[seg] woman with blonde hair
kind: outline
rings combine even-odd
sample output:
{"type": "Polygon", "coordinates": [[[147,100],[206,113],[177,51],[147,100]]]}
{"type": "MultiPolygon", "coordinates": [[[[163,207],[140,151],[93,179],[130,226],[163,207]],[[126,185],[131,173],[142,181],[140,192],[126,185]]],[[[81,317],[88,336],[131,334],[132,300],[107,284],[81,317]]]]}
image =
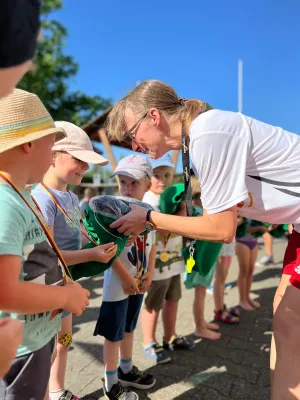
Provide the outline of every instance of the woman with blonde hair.
{"type": "Polygon", "coordinates": [[[188,207],[190,202],[189,177],[189,154],[193,169],[201,184],[201,194],[205,212],[203,218],[166,215],[132,206],[132,211],[110,225],[127,235],[137,235],[146,228],[164,229],[192,238],[230,243],[235,235],[237,223],[237,210],[241,216],[257,220],[264,220],[274,224],[293,223],[294,227],[286,253],[282,278],[275,297],[276,312],[274,318],[274,332],[276,345],[279,349],[273,388],[272,400],[296,398],[300,399],[300,380],[297,368],[290,368],[291,365],[297,365],[300,360],[300,347],[296,346],[300,332],[300,276],[297,257],[297,250],[300,246],[300,195],[299,190],[300,150],[300,137],[279,127],[272,126],[239,113],[220,110],[212,110],[199,100],[180,98],[172,87],[158,80],[149,80],[141,83],[115,105],[108,118],[108,130],[112,138],[120,140],[131,140],[133,151],[141,151],[148,154],[155,159],[160,157],[170,150],[183,150],[184,174],[186,180],[188,207]]]}

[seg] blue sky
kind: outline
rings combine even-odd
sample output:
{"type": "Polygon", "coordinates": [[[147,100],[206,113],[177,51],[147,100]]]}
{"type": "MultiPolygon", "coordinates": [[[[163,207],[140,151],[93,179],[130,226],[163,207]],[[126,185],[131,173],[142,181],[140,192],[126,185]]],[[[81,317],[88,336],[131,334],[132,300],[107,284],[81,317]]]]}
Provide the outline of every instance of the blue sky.
{"type": "Polygon", "coordinates": [[[177,0],[127,1],[116,0],[112,1],[88,0],[82,1],[64,0],[64,8],[53,16],[65,25],[69,33],[65,52],[72,55],[80,66],[78,75],[71,83],[71,88],[83,90],[91,95],[99,95],[117,100],[135,86],[137,81],[152,78],[160,79],[172,85],[182,97],[194,97],[209,102],[213,107],[229,110],[237,110],[237,59],[243,59],[244,66],[243,113],[272,124],[281,126],[296,133],[300,133],[299,113],[300,101],[300,52],[299,48],[300,34],[300,2],[296,0],[255,0],[251,1],[199,0],[181,1],[177,0]]]}

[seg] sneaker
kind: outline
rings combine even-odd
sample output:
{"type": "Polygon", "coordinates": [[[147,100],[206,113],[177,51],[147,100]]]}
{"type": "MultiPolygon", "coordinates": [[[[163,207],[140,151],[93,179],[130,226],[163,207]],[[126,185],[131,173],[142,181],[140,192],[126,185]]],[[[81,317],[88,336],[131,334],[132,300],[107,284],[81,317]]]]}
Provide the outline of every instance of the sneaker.
{"type": "Polygon", "coordinates": [[[105,387],[105,383],[103,386],[104,395],[106,399],[113,400],[139,400],[139,396],[134,392],[122,387],[119,381],[118,383],[113,385],[110,391],[108,392],[105,387]]]}
{"type": "Polygon", "coordinates": [[[65,390],[61,396],[60,395],[59,400],[80,400],[77,396],[73,395],[73,393],[68,390],[65,390]]]}
{"type": "Polygon", "coordinates": [[[153,387],[155,385],[156,381],[154,377],[150,374],[141,371],[135,366],[134,365],[132,369],[129,373],[125,374],[119,366],[118,371],[118,377],[120,384],[124,387],[130,386],[139,389],[149,389],[153,387]]]}
{"type": "Polygon", "coordinates": [[[260,260],[260,261],[255,264],[257,266],[265,266],[271,264],[273,264],[274,263],[273,256],[264,255],[260,260]]]}
{"type": "Polygon", "coordinates": [[[214,289],[213,285],[211,285],[207,288],[206,293],[212,295],[213,295],[213,289],[214,289]]]}
{"type": "Polygon", "coordinates": [[[143,352],[145,356],[158,364],[163,364],[167,363],[171,361],[171,357],[165,352],[162,346],[161,346],[156,342],[144,347],[143,348],[143,352]]]}
{"type": "Polygon", "coordinates": [[[195,343],[192,341],[190,341],[183,336],[179,335],[174,336],[173,335],[169,341],[167,341],[164,337],[163,340],[163,347],[172,351],[177,350],[189,350],[195,347],[195,343]]]}

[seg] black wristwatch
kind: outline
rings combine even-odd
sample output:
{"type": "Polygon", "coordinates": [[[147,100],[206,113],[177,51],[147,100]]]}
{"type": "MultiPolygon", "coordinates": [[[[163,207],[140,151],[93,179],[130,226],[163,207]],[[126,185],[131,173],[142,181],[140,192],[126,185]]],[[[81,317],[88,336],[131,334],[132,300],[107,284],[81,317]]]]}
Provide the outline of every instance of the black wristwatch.
{"type": "Polygon", "coordinates": [[[151,210],[148,210],[146,216],[145,229],[150,232],[154,230],[154,227],[150,220],[150,215],[153,210],[149,209],[151,210]]]}

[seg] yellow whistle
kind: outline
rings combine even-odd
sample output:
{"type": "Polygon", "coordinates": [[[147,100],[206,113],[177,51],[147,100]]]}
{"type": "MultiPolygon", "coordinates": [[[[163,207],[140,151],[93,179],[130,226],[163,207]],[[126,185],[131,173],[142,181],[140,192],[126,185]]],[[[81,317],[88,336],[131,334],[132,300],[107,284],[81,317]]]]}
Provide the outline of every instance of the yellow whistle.
{"type": "Polygon", "coordinates": [[[187,272],[190,273],[191,273],[193,268],[195,264],[195,260],[191,257],[187,260],[186,266],[187,272]]]}

